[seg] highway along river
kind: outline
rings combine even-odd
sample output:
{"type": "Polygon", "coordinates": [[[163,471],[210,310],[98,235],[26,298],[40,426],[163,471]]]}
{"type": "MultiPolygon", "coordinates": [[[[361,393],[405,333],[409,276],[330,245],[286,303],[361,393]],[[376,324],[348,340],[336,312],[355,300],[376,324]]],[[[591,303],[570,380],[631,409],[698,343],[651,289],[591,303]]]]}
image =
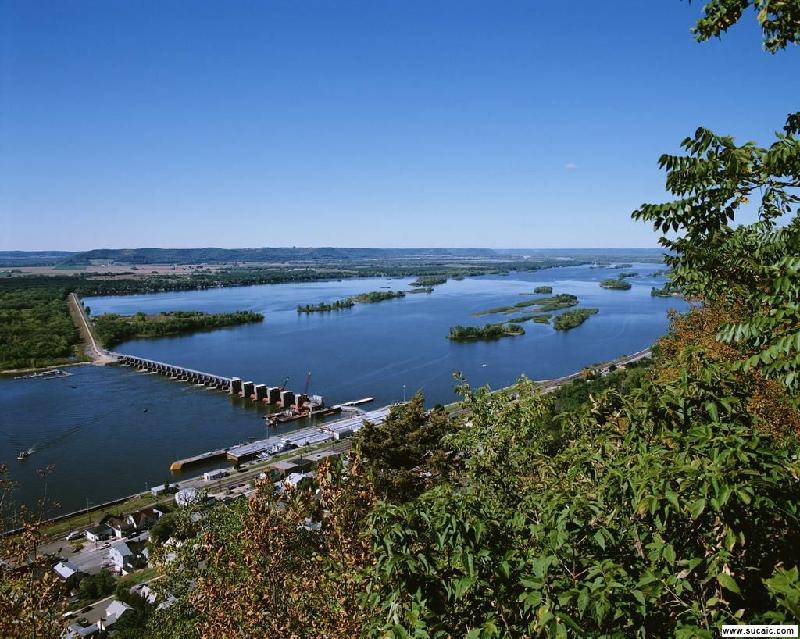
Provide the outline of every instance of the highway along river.
{"type": "MultiPolygon", "coordinates": [[[[373,396],[375,408],[422,390],[429,405],[454,401],[452,372],[460,370],[473,385],[511,385],[522,373],[535,380],[564,376],[585,366],[644,349],[666,330],[668,308],[686,309],[681,299],[651,297],[650,288],[665,283],[656,273],[662,265],[636,264],[624,270],[639,272],[628,291],[602,289],[598,282],[621,271],[609,268],[569,267],[495,277],[470,278],[435,287],[435,291],[329,313],[297,314],[296,307],[378,290],[409,290],[410,279],[368,279],[243,287],[145,295],[87,298],[92,314],[198,310],[210,312],[253,310],[266,315],[262,323],[172,338],[130,341],[114,347],[118,351],[222,375],[278,386],[288,377],[290,389],[302,390],[308,371],[312,373],[310,392],[322,395],[329,404],[373,396]],[[518,303],[541,285],[553,286],[553,293],[577,294],[580,307],[596,307],[600,312],[572,331],[556,331],[549,325],[525,322],[526,335],[489,342],[455,343],[446,339],[450,325],[476,325],[508,319],[503,315],[472,316],[481,310],[518,303]]],[[[262,407],[214,391],[119,367],[75,366],[69,378],[0,380],[0,461],[8,464],[19,485],[17,500],[30,504],[45,494],[59,501],[62,512],[139,491],[170,478],[169,463],[177,458],[266,436],[262,407]],[[25,462],[16,462],[16,453],[23,448],[35,451],[25,462]],[[53,466],[46,479],[39,478],[37,469],[53,466]]]]}

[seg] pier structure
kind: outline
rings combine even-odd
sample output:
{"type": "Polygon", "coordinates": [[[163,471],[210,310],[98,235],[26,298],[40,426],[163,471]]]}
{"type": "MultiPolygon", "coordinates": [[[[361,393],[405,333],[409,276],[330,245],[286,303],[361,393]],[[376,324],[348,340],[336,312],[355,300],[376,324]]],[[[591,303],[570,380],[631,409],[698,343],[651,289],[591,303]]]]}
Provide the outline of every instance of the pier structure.
{"type": "Polygon", "coordinates": [[[382,408],[319,425],[300,428],[285,434],[275,435],[264,439],[233,446],[227,449],[216,450],[173,462],[170,470],[181,470],[196,464],[227,457],[229,461],[239,464],[258,457],[267,458],[298,447],[312,446],[326,442],[344,440],[362,428],[365,422],[377,425],[383,424],[390,411],[391,405],[382,408]]]}

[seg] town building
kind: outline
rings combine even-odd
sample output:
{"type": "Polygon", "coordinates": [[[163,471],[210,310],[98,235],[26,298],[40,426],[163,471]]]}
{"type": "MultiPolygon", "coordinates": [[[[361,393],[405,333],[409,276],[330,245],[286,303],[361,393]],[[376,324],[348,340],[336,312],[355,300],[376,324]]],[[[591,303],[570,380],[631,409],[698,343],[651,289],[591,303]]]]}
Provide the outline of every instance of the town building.
{"type": "Polygon", "coordinates": [[[125,542],[120,542],[113,545],[108,552],[108,556],[114,567],[118,572],[122,572],[128,560],[134,557],[134,553],[125,542]]]}
{"type": "Polygon", "coordinates": [[[97,542],[108,539],[112,536],[113,532],[107,525],[103,524],[86,530],[85,534],[87,541],[97,542]]]}
{"type": "Polygon", "coordinates": [[[128,611],[134,609],[126,603],[114,599],[106,608],[105,613],[105,617],[98,621],[98,627],[103,631],[109,630],[119,619],[123,615],[128,611]]]}
{"type": "Polygon", "coordinates": [[[59,561],[52,569],[61,577],[66,580],[73,575],[81,571],[79,568],[73,564],[67,561],[59,561]]]}

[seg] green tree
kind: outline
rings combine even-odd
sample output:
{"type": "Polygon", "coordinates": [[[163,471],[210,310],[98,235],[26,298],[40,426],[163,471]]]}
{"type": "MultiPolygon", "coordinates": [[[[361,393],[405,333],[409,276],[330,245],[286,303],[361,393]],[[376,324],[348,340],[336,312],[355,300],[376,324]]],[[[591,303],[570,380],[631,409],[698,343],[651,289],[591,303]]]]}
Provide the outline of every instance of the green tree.
{"type": "Polygon", "coordinates": [[[365,459],[365,463],[372,476],[376,492],[387,499],[398,501],[405,501],[421,493],[425,488],[448,474],[451,464],[450,455],[443,447],[442,439],[450,431],[449,420],[443,407],[437,406],[429,412],[425,410],[423,395],[417,392],[407,404],[393,407],[385,422],[379,426],[368,423],[358,432],[355,441],[365,459]]]}
{"type": "Polygon", "coordinates": [[[702,42],[720,36],[741,19],[745,12],[750,9],[756,13],[756,17],[762,29],[765,49],[774,53],[790,44],[800,41],[800,5],[793,1],[759,0],[712,0],[704,6],[704,13],[693,29],[698,41],[702,42]]]}

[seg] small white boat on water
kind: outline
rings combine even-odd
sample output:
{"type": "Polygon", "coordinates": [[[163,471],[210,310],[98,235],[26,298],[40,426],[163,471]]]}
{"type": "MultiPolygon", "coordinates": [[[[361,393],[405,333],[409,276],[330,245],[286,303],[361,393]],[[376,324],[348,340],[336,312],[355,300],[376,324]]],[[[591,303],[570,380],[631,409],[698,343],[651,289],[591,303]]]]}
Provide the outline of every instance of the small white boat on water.
{"type": "Polygon", "coordinates": [[[345,402],[340,405],[342,406],[356,406],[372,402],[375,399],[371,397],[366,397],[361,399],[345,402]]]}

